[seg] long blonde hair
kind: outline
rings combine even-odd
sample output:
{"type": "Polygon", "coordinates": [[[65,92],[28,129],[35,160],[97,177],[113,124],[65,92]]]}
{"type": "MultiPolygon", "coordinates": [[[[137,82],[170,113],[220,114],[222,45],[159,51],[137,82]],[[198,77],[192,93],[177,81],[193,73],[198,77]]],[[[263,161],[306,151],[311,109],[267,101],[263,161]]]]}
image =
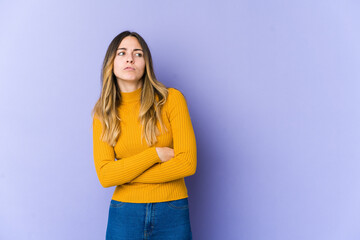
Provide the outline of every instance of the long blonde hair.
{"type": "Polygon", "coordinates": [[[159,130],[156,125],[157,121],[159,121],[162,132],[163,128],[167,131],[166,127],[163,123],[161,116],[161,109],[167,99],[168,93],[166,86],[157,80],[154,73],[151,54],[147,44],[143,38],[136,32],[124,31],[116,36],[109,45],[103,62],[101,74],[101,82],[102,84],[100,96],[95,105],[92,111],[92,117],[96,116],[101,121],[103,128],[101,136],[101,140],[114,147],[121,132],[120,126],[121,116],[118,116],[117,108],[121,105],[121,96],[120,91],[114,71],[114,60],[117,49],[123,39],[128,36],[133,36],[137,38],[143,50],[143,54],[145,61],[145,67],[144,74],[140,81],[142,81],[141,104],[139,114],[140,122],[142,126],[141,137],[141,144],[144,137],[148,146],[151,146],[157,142],[157,135],[159,134],[159,130]]]}

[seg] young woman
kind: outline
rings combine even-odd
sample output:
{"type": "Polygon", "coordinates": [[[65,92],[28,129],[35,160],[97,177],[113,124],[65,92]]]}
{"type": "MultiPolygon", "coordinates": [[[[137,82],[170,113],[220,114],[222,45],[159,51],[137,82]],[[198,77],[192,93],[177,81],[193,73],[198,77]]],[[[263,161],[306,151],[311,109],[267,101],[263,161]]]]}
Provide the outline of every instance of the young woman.
{"type": "Polygon", "coordinates": [[[124,31],[115,37],[108,47],[102,67],[102,86],[100,96],[93,110],[93,148],[95,168],[100,182],[104,188],[116,186],[110,203],[108,221],[106,233],[106,239],[192,239],[192,235],[189,215],[188,196],[184,178],[195,174],[197,163],[196,141],[186,101],[182,93],[174,88],[167,88],[155,78],[150,51],[144,39],[136,32],[124,31]]]}

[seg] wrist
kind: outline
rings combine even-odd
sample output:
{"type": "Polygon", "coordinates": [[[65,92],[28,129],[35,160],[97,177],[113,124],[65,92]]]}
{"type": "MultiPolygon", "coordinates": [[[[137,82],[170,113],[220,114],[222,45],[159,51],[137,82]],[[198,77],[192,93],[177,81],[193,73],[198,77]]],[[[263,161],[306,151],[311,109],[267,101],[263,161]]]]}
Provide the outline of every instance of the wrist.
{"type": "Polygon", "coordinates": [[[158,161],[159,162],[163,162],[161,160],[159,151],[159,147],[155,147],[156,153],[157,153],[158,161]]]}

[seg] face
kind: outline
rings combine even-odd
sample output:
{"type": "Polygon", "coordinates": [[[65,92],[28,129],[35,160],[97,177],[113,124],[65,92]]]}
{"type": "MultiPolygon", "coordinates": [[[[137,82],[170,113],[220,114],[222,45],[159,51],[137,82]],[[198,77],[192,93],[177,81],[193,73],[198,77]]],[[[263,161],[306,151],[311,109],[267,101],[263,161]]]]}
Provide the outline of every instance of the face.
{"type": "Polygon", "coordinates": [[[144,73],[145,67],[145,60],[143,56],[143,51],[139,42],[136,37],[130,36],[126,36],[121,42],[116,52],[114,63],[114,73],[120,86],[120,88],[125,85],[132,84],[137,84],[139,80],[140,80],[144,73]]]}

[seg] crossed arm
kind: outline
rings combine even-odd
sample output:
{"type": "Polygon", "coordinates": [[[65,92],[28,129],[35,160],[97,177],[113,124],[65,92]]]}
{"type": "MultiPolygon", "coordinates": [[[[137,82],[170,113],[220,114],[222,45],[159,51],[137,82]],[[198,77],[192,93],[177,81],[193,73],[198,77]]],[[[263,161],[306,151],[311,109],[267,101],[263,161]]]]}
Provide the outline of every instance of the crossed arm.
{"type": "Polygon", "coordinates": [[[175,89],[170,89],[173,91],[171,97],[169,96],[169,101],[168,110],[169,118],[173,135],[174,157],[166,162],[161,161],[156,151],[156,147],[150,147],[144,151],[130,157],[124,158],[118,161],[114,161],[115,158],[114,149],[106,143],[101,141],[100,137],[102,129],[100,120],[94,118],[93,123],[93,134],[94,156],[95,166],[100,183],[104,187],[109,187],[129,183],[139,182],[140,183],[161,183],[171,181],[192,175],[196,173],[197,160],[196,141],[186,101],[181,92],[175,89]]]}

